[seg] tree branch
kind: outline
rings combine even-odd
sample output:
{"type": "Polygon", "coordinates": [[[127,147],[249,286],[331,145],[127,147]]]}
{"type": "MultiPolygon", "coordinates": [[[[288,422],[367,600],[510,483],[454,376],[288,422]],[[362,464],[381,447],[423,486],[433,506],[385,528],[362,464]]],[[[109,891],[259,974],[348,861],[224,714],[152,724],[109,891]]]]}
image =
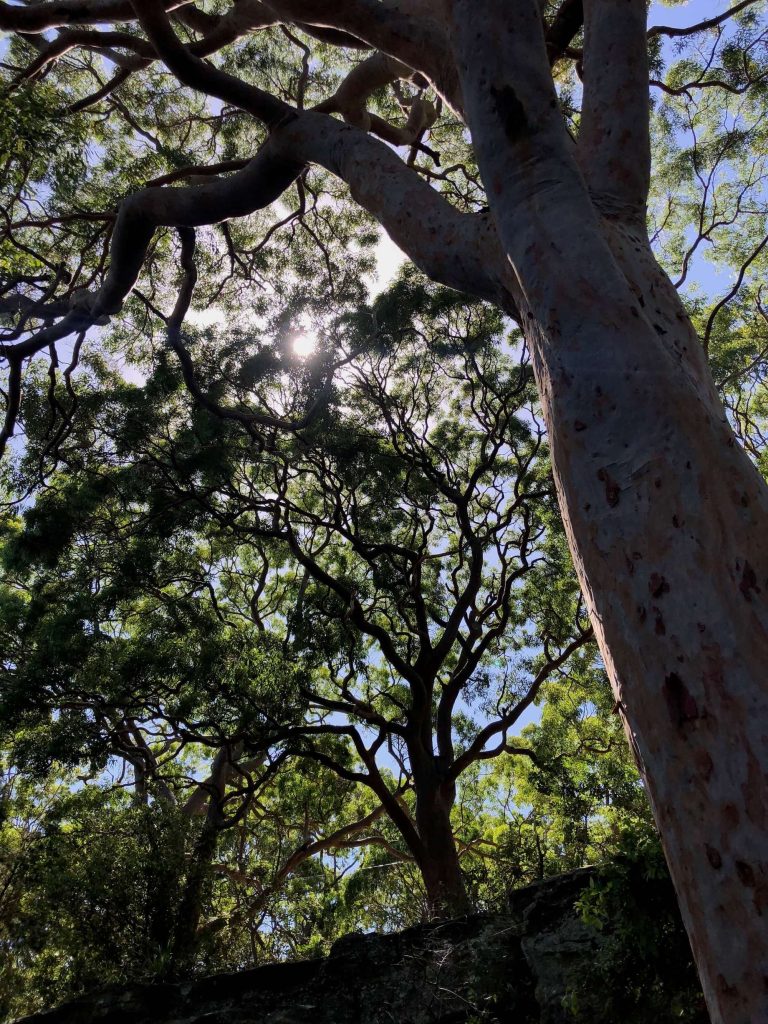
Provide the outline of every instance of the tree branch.
{"type": "Polygon", "coordinates": [[[660,35],[675,37],[687,36],[708,30],[717,26],[744,10],[758,2],[758,0],[743,0],[721,14],[690,26],[680,27],[659,25],[651,27],[648,31],[648,38],[660,35]]]}
{"type": "MultiPolygon", "coordinates": [[[[0,30],[28,33],[40,33],[49,29],[77,25],[93,25],[103,23],[129,22],[135,19],[134,9],[128,0],[51,0],[24,6],[0,3],[0,30]]],[[[164,0],[163,6],[167,10],[174,10],[191,2],[191,0],[164,0]]]]}
{"type": "Polygon", "coordinates": [[[592,196],[602,213],[614,218],[644,224],[650,177],[650,135],[649,78],[645,0],[585,0],[584,91],[579,139],[579,158],[592,196]]]}
{"type": "Polygon", "coordinates": [[[509,712],[496,721],[489,724],[479,731],[472,743],[455,761],[448,773],[448,778],[454,780],[476,760],[488,756],[484,751],[487,743],[495,736],[501,733],[505,736],[494,753],[500,753],[505,749],[507,732],[534,701],[543,683],[558,669],[564,664],[573,653],[593,638],[593,631],[590,627],[575,638],[554,658],[549,658],[536,675],[523,699],[517,702],[509,712]]]}
{"type": "Polygon", "coordinates": [[[231,104],[250,113],[272,130],[296,116],[296,111],[288,104],[267,92],[207,63],[184,46],[178,38],[164,9],[153,0],[130,0],[141,25],[161,59],[180,82],[192,88],[231,104]]]}

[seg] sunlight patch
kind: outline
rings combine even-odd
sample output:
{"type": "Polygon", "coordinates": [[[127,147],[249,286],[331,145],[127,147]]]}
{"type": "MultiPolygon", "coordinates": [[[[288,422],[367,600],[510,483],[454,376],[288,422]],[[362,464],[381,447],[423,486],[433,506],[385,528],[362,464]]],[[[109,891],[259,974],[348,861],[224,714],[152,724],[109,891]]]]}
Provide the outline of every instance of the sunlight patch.
{"type": "Polygon", "coordinates": [[[291,341],[291,346],[294,354],[302,359],[307,358],[315,352],[318,342],[317,336],[312,332],[303,330],[295,334],[291,341]]]}

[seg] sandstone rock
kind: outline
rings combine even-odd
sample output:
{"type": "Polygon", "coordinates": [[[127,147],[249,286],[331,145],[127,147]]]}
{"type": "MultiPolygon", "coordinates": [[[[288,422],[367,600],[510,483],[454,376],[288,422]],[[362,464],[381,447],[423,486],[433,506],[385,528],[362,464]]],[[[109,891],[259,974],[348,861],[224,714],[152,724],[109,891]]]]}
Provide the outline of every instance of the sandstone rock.
{"type": "Polygon", "coordinates": [[[581,922],[573,904],[595,874],[590,868],[531,885],[512,894],[505,914],[479,915],[416,927],[394,935],[352,933],[336,942],[328,958],[281,964],[174,985],[133,985],[107,990],[25,1019],[24,1024],[565,1024],[574,1022],[563,1003],[571,982],[604,938],[581,922]]]}

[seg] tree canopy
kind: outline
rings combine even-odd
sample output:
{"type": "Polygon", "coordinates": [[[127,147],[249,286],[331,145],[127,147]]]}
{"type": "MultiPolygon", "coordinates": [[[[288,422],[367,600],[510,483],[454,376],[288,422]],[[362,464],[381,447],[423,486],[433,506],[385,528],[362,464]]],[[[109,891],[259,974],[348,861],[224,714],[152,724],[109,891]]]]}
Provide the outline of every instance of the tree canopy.
{"type": "Polygon", "coordinates": [[[424,916],[497,906],[508,887],[654,843],[650,795],[714,1019],[736,1024],[715,998],[708,939],[697,942],[697,904],[687,880],[732,859],[729,877],[760,901],[762,868],[718,838],[685,852],[686,820],[669,794],[693,785],[701,809],[716,757],[708,731],[730,655],[715,612],[702,581],[728,577],[751,615],[764,588],[757,542],[744,555],[738,528],[688,526],[732,496],[741,516],[753,515],[766,466],[768,23],[754,0],[689,15],[637,1],[615,18],[607,0],[522,3],[514,16],[496,2],[359,0],[335,7],[312,0],[169,2],[47,0],[0,4],[0,306],[2,378],[0,584],[0,950],[0,1004],[9,1016],[110,980],[174,976],[317,952],[350,927],[402,927],[424,916]],[[377,287],[383,229],[409,261],[377,287]],[[721,443],[749,459],[726,478],[713,453],[721,443]],[[694,464],[701,492],[666,497],[694,464]],[[736,545],[721,575],[695,552],[724,557],[736,545]],[[684,533],[695,555],[674,553],[684,533]],[[642,697],[641,678],[662,688],[642,697]]]}

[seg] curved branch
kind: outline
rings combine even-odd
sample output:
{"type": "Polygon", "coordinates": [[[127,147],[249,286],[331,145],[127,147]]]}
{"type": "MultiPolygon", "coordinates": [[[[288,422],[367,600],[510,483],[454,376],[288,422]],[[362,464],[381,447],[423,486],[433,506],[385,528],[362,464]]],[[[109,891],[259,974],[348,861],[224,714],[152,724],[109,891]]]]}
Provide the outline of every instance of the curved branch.
{"type": "Polygon", "coordinates": [[[130,69],[120,68],[111,79],[104,84],[100,89],[78,101],[70,105],[65,112],[67,114],[75,114],[91,106],[115,92],[129,77],[131,73],[130,69]]]}
{"type": "Polygon", "coordinates": [[[743,0],[719,15],[690,26],[680,27],[659,25],[651,27],[647,33],[649,38],[660,35],[671,37],[680,37],[695,34],[716,27],[748,7],[753,6],[759,0],[743,0]]]}
{"type": "Polygon", "coordinates": [[[275,143],[277,149],[308,163],[316,163],[346,182],[355,201],[374,217],[409,258],[434,281],[481,298],[504,303],[507,309],[514,308],[513,294],[516,286],[503,254],[491,219],[485,214],[466,214],[457,210],[387,146],[358,129],[321,114],[309,111],[280,131],[275,143]]]}
{"type": "Polygon", "coordinates": [[[13,81],[13,87],[40,74],[50,63],[78,46],[96,50],[115,47],[131,50],[140,57],[151,59],[154,55],[152,48],[146,41],[127,32],[117,31],[95,31],[87,29],[73,29],[60,32],[48,45],[41,49],[39,54],[29,65],[16,75],[13,81]]]}
{"type": "Polygon", "coordinates": [[[169,189],[155,186],[143,190],[124,200],[120,207],[111,244],[111,262],[107,276],[93,303],[93,311],[98,314],[113,314],[119,310],[124,299],[138,278],[151,238],[158,227],[198,227],[250,214],[269,205],[282,195],[303,169],[303,165],[276,155],[269,141],[245,168],[224,179],[218,179],[206,184],[169,189]]]}
{"type": "MultiPolygon", "coordinates": [[[[27,6],[20,6],[7,3],[0,3],[0,30],[28,33],[40,33],[49,29],[77,25],[93,25],[101,23],[129,22],[135,19],[135,12],[129,0],[51,0],[27,6]]],[[[165,0],[163,7],[167,10],[173,10],[189,3],[191,0],[165,0]]]]}
{"type": "Polygon", "coordinates": [[[267,92],[207,63],[180,42],[172,27],[166,11],[153,0],[130,0],[139,21],[159,56],[181,83],[243,109],[257,118],[272,130],[297,115],[296,111],[288,104],[267,92]]]}

